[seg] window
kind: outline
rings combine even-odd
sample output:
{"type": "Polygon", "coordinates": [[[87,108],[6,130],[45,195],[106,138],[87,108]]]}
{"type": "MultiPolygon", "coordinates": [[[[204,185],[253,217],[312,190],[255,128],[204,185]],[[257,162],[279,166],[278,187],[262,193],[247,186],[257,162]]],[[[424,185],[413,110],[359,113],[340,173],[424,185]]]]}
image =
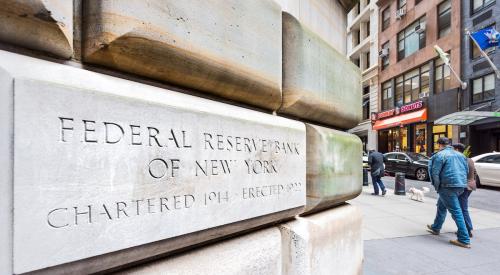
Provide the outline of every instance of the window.
{"type": "Polygon", "coordinates": [[[471,0],[471,5],[472,5],[471,9],[472,13],[475,13],[487,7],[491,4],[495,2],[495,0],[471,0]]]}
{"type": "Polygon", "coordinates": [[[440,4],[438,8],[438,30],[439,38],[443,37],[450,33],[451,29],[451,0],[446,0],[440,4]]]}
{"type": "Polygon", "coordinates": [[[494,155],[490,155],[482,158],[476,161],[479,163],[493,163],[500,164],[500,155],[498,154],[494,155]]]}
{"type": "Polygon", "coordinates": [[[392,89],[392,85],[390,81],[386,82],[382,85],[382,110],[386,110],[394,108],[394,103],[392,89]]]}
{"type": "Polygon", "coordinates": [[[416,27],[420,25],[425,25],[425,17],[422,17],[409,26],[404,30],[398,33],[398,61],[408,56],[425,47],[425,39],[426,41],[425,31],[416,31],[416,27]]]}
{"type": "MultiPolygon", "coordinates": [[[[478,47],[472,39],[473,38],[469,38],[469,44],[471,51],[471,59],[473,59],[473,60],[481,57],[482,56],[478,47]]],[[[495,52],[496,47],[492,47],[485,49],[484,52],[489,55],[495,52]]],[[[493,24],[491,25],[484,28],[492,27],[495,28],[495,24],[493,24]]]]}
{"type": "Polygon", "coordinates": [[[422,97],[426,96],[429,91],[429,65],[425,64],[419,68],[415,69],[404,74],[396,78],[396,89],[395,94],[396,106],[402,106],[402,105],[418,99],[422,97]]]}
{"type": "Polygon", "coordinates": [[[365,120],[371,119],[370,118],[370,102],[369,97],[365,98],[364,97],[362,104],[363,115],[362,119],[365,120]]]}
{"type": "Polygon", "coordinates": [[[472,80],[472,103],[476,103],[494,98],[495,94],[495,75],[496,74],[492,73],[482,77],[472,80]]]}
{"type": "Polygon", "coordinates": [[[382,15],[382,31],[386,30],[389,27],[390,23],[390,6],[383,10],[382,15]]]}
{"type": "Polygon", "coordinates": [[[450,125],[435,125],[432,127],[433,145],[433,151],[436,152],[439,150],[439,146],[437,142],[439,138],[444,137],[448,137],[446,138],[452,139],[453,135],[452,134],[452,126],[450,125]]]}
{"type": "Polygon", "coordinates": [[[365,24],[365,29],[366,37],[369,37],[370,35],[370,21],[367,21],[365,24]]]}
{"type": "Polygon", "coordinates": [[[404,154],[397,154],[397,159],[400,160],[404,161],[408,160],[409,162],[409,158],[404,154]]]}
{"type": "Polygon", "coordinates": [[[389,64],[389,42],[387,42],[382,45],[382,50],[386,51],[388,54],[386,56],[382,57],[382,70],[384,70],[389,64]]]}
{"type": "Polygon", "coordinates": [[[406,9],[406,4],[407,0],[398,0],[398,9],[406,9]]]}
{"type": "Polygon", "coordinates": [[[437,59],[435,62],[435,88],[434,92],[439,93],[450,89],[451,76],[449,67],[445,65],[443,61],[441,59],[437,59]]]}
{"type": "Polygon", "coordinates": [[[396,160],[397,158],[397,154],[389,153],[391,154],[387,154],[385,155],[388,160],[396,160]]]}
{"type": "Polygon", "coordinates": [[[365,55],[365,61],[366,59],[365,65],[365,69],[371,68],[370,67],[370,52],[368,51],[365,55]]]}

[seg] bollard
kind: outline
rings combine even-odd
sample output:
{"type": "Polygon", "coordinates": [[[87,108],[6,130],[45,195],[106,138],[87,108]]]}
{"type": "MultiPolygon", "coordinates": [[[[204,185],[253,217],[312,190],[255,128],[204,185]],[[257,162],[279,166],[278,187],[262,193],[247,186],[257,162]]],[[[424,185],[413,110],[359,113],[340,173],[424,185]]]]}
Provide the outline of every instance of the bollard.
{"type": "Polygon", "coordinates": [[[368,170],[367,168],[363,168],[363,186],[367,186],[369,185],[368,180],[368,170]]]}
{"type": "Polygon", "coordinates": [[[395,173],[395,183],[394,194],[397,195],[406,195],[405,188],[405,173],[403,173],[397,172],[399,173],[395,173]]]}

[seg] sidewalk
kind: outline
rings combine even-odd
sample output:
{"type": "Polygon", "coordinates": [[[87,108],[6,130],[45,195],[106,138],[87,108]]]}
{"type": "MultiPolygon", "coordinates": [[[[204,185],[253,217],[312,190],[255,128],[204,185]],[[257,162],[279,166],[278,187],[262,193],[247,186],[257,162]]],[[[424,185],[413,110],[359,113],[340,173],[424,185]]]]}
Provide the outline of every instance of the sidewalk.
{"type": "Polygon", "coordinates": [[[436,209],[436,199],[426,197],[425,203],[410,200],[408,196],[398,196],[393,194],[393,190],[389,189],[385,197],[369,195],[373,190],[372,185],[364,187],[362,195],[349,202],[361,208],[364,216],[363,225],[363,236],[365,248],[364,274],[479,274],[496,274],[500,267],[500,213],[471,208],[470,210],[475,229],[472,241],[472,249],[466,249],[453,246],[447,242],[455,238],[454,234],[456,227],[449,213],[440,236],[433,236],[426,232],[426,224],[432,224],[436,209]]]}

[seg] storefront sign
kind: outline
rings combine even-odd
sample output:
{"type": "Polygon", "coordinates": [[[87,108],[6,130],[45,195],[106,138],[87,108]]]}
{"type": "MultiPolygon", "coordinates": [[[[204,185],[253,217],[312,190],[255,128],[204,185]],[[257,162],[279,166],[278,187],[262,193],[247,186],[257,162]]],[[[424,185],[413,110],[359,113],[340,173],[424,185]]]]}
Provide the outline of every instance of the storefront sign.
{"type": "Polygon", "coordinates": [[[377,113],[372,113],[371,117],[372,121],[378,120],[394,116],[413,111],[420,109],[424,107],[424,102],[420,100],[403,106],[377,113]]]}
{"type": "Polygon", "coordinates": [[[416,102],[402,106],[400,109],[400,113],[403,113],[415,110],[421,109],[423,107],[423,103],[422,101],[418,101],[416,102]]]}

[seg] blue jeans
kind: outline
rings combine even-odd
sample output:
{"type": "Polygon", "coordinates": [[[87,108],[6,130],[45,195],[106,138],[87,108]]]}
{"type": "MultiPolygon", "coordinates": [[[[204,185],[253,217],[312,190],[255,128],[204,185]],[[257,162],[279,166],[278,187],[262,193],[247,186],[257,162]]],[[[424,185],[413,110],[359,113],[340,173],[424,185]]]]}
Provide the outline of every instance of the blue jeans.
{"type": "Polygon", "coordinates": [[[460,205],[459,201],[459,197],[465,189],[461,187],[457,188],[451,188],[443,187],[438,191],[439,197],[437,204],[437,211],[435,219],[432,228],[435,231],[440,231],[445,220],[448,209],[457,226],[458,230],[457,235],[458,241],[465,244],[470,244],[470,240],[469,236],[460,205]]]}
{"type": "Polygon", "coordinates": [[[459,196],[459,200],[463,215],[464,219],[467,229],[469,232],[473,230],[473,227],[471,219],[469,214],[468,207],[468,199],[472,191],[471,191],[466,188],[465,188],[463,193],[459,196]]]}
{"type": "Polygon", "coordinates": [[[374,193],[378,195],[379,193],[379,185],[380,187],[380,188],[383,192],[385,189],[385,187],[381,179],[380,175],[378,176],[373,176],[372,174],[372,182],[374,190],[374,193]]]}

